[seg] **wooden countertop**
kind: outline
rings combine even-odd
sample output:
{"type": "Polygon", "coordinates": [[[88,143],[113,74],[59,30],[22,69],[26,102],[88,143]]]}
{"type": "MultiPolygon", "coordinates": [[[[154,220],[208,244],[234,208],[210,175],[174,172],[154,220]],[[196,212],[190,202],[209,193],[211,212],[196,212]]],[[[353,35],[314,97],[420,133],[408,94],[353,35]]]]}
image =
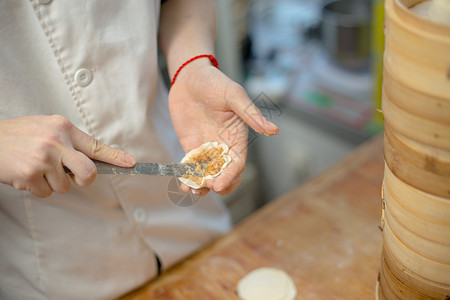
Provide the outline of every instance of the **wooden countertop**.
{"type": "Polygon", "coordinates": [[[375,291],[381,256],[381,232],[379,228],[381,213],[381,188],[383,173],[383,137],[376,137],[359,147],[345,159],[323,174],[302,185],[267,205],[243,221],[229,233],[221,237],[205,248],[169,270],[155,280],[121,299],[124,300],[169,299],[239,299],[235,293],[238,281],[253,269],[261,267],[273,267],[285,270],[294,279],[298,293],[297,299],[374,299],[375,291]]]}

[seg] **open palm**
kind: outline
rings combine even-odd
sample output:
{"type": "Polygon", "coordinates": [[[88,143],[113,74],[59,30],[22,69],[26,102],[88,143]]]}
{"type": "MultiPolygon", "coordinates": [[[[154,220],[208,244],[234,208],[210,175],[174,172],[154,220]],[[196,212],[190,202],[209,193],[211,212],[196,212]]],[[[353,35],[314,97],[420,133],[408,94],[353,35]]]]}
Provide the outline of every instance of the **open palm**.
{"type": "Polygon", "coordinates": [[[226,144],[229,148],[232,161],[220,176],[207,182],[207,188],[202,189],[201,194],[205,194],[210,189],[221,195],[228,194],[240,184],[241,174],[245,167],[247,152],[248,125],[260,134],[273,135],[278,133],[278,127],[264,118],[259,110],[251,101],[243,88],[213,66],[194,66],[186,70],[182,77],[177,78],[176,82],[172,87],[169,94],[169,107],[174,127],[183,148],[187,152],[206,142],[215,141],[226,144]]]}

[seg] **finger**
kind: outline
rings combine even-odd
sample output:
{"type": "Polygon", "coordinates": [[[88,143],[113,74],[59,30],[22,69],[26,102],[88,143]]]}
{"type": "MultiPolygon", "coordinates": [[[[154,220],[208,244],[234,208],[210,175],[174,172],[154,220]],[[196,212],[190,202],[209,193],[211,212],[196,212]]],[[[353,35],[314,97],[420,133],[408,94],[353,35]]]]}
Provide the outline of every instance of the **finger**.
{"type": "Polygon", "coordinates": [[[195,189],[190,187],[185,184],[180,182],[180,184],[179,186],[182,191],[187,193],[190,191],[196,196],[204,196],[208,193],[210,189],[209,188],[205,188],[195,189]]]}
{"type": "Polygon", "coordinates": [[[45,177],[49,185],[54,192],[62,194],[67,193],[70,189],[71,185],[67,175],[65,173],[62,163],[60,164],[62,165],[57,166],[49,171],[45,174],[45,177]]]}
{"type": "Polygon", "coordinates": [[[229,108],[234,112],[246,123],[257,132],[261,134],[268,135],[274,135],[278,134],[279,130],[278,126],[269,121],[265,118],[261,112],[251,100],[245,91],[240,85],[236,83],[232,83],[227,90],[226,98],[229,108]]]}
{"type": "Polygon", "coordinates": [[[28,189],[31,193],[40,198],[45,198],[50,197],[53,191],[44,176],[42,176],[37,178],[31,182],[28,189]]]}
{"type": "Polygon", "coordinates": [[[45,177],[45,173],[44,169],[26,168],[21,168],[22,174],[19,180],[14,180],[10,183],[15,189],[20,190],[28,191],[38,197],[43,198],[49,197],[52,193],[52,190],[45,177]]]}
{"type": "Polygon", "coordinates": [[[179,187],[182,191],[187,193],[188,192],[192,189],[191,188],[185,184],[180,182],[179,187]]]}
{"type": "Polygon", "coordinates": [[[98,140],[90,136],[74,126],[73,125],[71,134],[74,148],[85,154],[89,158],[113,164],[118,166],[127,167],[133,167],[136,163],[136,158],[132,155],[124,151],[117,149],[111,147],[104,144],[98,140]]]}
{"type": "Polygon", "coordinates": [[[248,142],[248,134],[249,132],[248,127],[239,117],[235,115],[235,117],[239,123],[237,124],[233,123],[224,127],[227,129],[223,131],[219,138],[219,142],[227,145],[229,149],[228,153],[231,157],[233,161],[235,157],[241,157],[245,158],[247,154],[248,142]]]}
{"type": "Polygon", "coordinates": [[[210,190],[211,189],[207,188],[203,187],[204,188],[196,189],[191,189],[193,194],[196,196],[201,197],[206,195],[210,190]]]}
{"type": "Polygon", "coordinates": [[[72,178],[77,185],[82,186],[86,186],[91,184],[95,179],[97,174],[97,170],[94,162],[81,152],[73,150],[63,153],[62,160],[62,164],[72,171],[73,175],[72,178]]]}
{"type": "Polygon", "coordinates": [[[224,194],[229,193],[230,188],[235,189],[238,185],[235,186],[234,182],[240,182],[240,177],[245,167],[245,159],[240,155],[236,155],[233,157],[232,155],[232,162],[224,169],[222,174],[215,178],[210,187],[214,192],[220,195],[224,194]]]}
{"type": "Polygon", "coordinates": [[[233,181],[231,185],[226,188],[216,192],[218,195],[223,196],[227,195],[235,190],[242,182],[242,177],[241,175],[233,181]]]}

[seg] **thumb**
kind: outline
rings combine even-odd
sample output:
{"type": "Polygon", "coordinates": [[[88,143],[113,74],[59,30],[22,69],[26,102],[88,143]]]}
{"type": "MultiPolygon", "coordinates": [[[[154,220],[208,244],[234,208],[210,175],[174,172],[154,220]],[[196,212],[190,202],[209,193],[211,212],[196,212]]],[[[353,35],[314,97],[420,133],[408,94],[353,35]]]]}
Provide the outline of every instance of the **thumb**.
{"type": "Polygon", "coordinates": [[[246,92],[243,87],[236,83],[229,85],[228,93],[227,98],[227,102],[230,109],[234,112],[246,123],[257,132],[260,134],[268,135],[270,136],[278,134],[279,130],[278,126],[267,120],[261,112],[251,100],[248,96],[246,92]]]}
{"type": "Polygon", "coordinates": [[[92,159],[101,161],[123,167],[133,167],[136,163],[136,158],[132,155],[124,151],[117,149],[113,148],[90,136],[74,126],[73,125],[71,134],[72,136],[72,142],[75,149],[83,153],[87,156],[92,159]]]}

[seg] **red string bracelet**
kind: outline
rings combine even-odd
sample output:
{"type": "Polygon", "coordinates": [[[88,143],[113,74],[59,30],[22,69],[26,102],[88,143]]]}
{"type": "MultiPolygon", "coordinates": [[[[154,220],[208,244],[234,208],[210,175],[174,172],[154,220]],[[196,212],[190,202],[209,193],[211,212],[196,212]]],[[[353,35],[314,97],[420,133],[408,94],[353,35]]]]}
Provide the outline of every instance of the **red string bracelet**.
{"type": "Polygon", "coordinates": [[[186,65],[195,60],[201,58],[205,57],[209,58],[212,64],[218,69],[220,69],[216,58],[212,55],[204,54],[203,55],[199,55],[191,58],[181,65],[174,75],[173,79],[172,80],[171,85],[172,87],[179,73],[186,65]]]}

